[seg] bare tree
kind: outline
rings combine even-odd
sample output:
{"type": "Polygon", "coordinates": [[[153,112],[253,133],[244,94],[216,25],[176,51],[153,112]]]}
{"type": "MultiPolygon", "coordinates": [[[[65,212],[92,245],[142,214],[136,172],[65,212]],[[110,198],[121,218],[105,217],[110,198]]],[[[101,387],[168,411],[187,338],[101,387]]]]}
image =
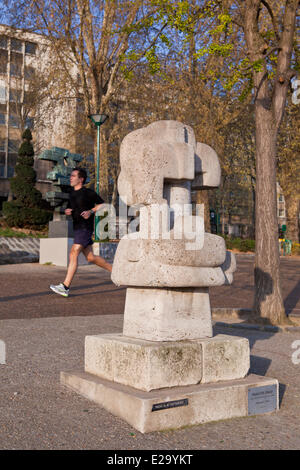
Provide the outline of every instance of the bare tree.
{"type": "MultiPolygon", "coordinates": [[[[139,0],[129,1],[103,0],[53,0],[49,2],[45,0],[34,0],[28,1],[16,0],[10,2],[11,18],[19,25],[21,20],[24,27],[24,17],[21,12],[27,11],[25,26],[34,31],[46,34],[50,42],[60,69],[60,82],[66,85],[66,94],[72,89],[77,99],[82,99],[86,118],[86,126],[90,125],[88,115],[95,113],[104,113],[108,111],[110,100],[118,93],[122,93],[122,86],[137,62],[141,60],[154,43],[164,26],[157,29],[150,20],[157,10],[155,2],[139,0]],[[139,38],[143,34],[143,41],[139,38]]],[[[103,150],[102,169],[101,188],[107,194],[108,163],[103,150]]],[[[106,144],[102,137],[102,146],[104,150],[106,144]]]]}
{"type": "Polygon", "coordinates": [[[282,8],[283,12],[282,16],[272,9],[271,3],[264,0],[247,0],[243,6],[243,27],[249,59],[252,66],[252,75],[255,95],[254,104],[256,131],[256,237],[255,276],[255,290],[254,309],[257,316],[268,319],[272,323],[283,323],[286,318],[280,285],[277,209],[276,178],[277,139],[286,104],[287,93],[291,79],[295,73],[291,68],[291,61],[294,43],[295,25],[298,4],[298,0],[286,0],[282,8]],[[263,29],[264,23],[260,20],[261,8],[266,8],[272,23],[273,36],[272,41],[267,41],[263,29]],[[269,73],[267,57],[276,52],[276,65],[273,65],[274,77],[269,73]]]}
{"type": "Polygon", "coordinates": [[[206,61],[209,65],[206,76],[202,74],[204,84],[211,77],[219,88],[227,92],[240,91],[242,98],[252,93],[254,107],[256,146],[256,237],[254,310],[256,318],[273,323],[285,322],[286,318],[280,286],[277,214],[276,185],[276,173],[277,139],[286,104],[287,91],[295,71],[291,69],[296,57],[295,46],[295,24],[300,0],[271,1],[267,0],[193,0],[192,5],[189,1],[167,2],[169,7],[167,14],[177,29],[181,31],[187,41],[195,32],[198,21],[202,35],[197,37],[196,50],[194,57],[202,64],[206,61]],[[222,67],[215,69],[215,62],[220,56],[222,67]]]}

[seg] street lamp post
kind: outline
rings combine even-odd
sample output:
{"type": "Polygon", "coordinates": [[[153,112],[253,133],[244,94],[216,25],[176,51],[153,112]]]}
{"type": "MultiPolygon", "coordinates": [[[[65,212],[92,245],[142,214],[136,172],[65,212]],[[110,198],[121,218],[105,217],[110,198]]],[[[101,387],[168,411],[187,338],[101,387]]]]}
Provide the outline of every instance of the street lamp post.
{"type": "MultiPolygon", "coordinates": [[[[100,160],[100,126],[107,120],[108,116],[109,115],[103,114],[92,114],[88,116],[91,120],[96,126],[97,128],[97,163],[96,184],[96,191],[99,196],[99,182],[100,160]]],[[[97,230],[97,228],[99,220],[99,216],[95,215],[95,241],[99,241],[97,230]]]]}

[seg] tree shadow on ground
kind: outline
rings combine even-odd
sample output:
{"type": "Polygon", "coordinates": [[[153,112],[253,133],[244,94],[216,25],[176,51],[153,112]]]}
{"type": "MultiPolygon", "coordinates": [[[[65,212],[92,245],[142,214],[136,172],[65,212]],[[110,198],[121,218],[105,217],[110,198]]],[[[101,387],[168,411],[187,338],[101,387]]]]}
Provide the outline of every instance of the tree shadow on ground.
{"type": "Polygon", "coordinates": [[[287,296],[284,300],[284,305],[286,310],[288,314],[291,313],[296,306],[300,298],[300,279],[298,282],[292,290],[287,296]]]}
{"type": "MultiPolygon", "coordinates": [[[[252,350],[257,340],[266,340],[278,333],[274,332],[267,332],[259,330],[249,329],[241,326],[240,330],[237,324],[235,328],[230,328],[219,326],[216,324],[213,328],[213,335],[220,334],[226,334],[232,336],[247,338],[249,342],[250,350],[250,366],[248,374],[254,374],[262,376],[266,376],[272,362],[271,358],[254,355],[251,354],[251,350],[252,350]],[[226,328],[226,332],[224,331],[226,328]]],[[[279,404],[280,406],[286,389],[286,384],[279,383],[279,404]]]]}

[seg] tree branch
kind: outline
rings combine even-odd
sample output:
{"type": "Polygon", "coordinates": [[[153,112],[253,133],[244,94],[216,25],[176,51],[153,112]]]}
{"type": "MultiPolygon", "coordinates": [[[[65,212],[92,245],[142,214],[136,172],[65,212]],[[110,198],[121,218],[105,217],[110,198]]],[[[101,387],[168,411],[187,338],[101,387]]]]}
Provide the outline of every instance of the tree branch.
{"type": "Polygon", "coordinates": [[[267,9],[272,21],[273,26],[276,38],[279,42],[280,38],[280,37],[278,29],[278,24],[276,18],[275,18],[272,10],[267,0],[261,0],[262,3],[266,8],[267,9]]]}

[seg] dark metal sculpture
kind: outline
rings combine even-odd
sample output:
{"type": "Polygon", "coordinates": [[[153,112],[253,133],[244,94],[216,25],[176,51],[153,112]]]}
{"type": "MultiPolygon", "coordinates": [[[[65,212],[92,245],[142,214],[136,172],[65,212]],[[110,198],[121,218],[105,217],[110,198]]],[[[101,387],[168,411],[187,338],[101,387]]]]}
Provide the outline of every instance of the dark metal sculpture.
{"type": "Polygon", "coordinates": [[[83,157],[79,154],[71,153],[67,149],[56,147],[52,147],[52,149],[48,149],[42,152],[38,157],[40,159],[55,162],[52,170],[48,172],[46,178],[53,182],[53,190],[46,193],[46,199],[50,204],[51,206],[60,207],[64,210],[67,204],[69,198],[70,186],[70,176],[73,169],[81,162],[83,157]]]}
{"type": "Polygon", "coordinates": [[[49,223],[49,237],[73,237],[72,221],[71,218],[65,215],[65,211],[69,198],[69,194],[71,190],[70,181],[70,176],[73,169],[77,167],[79,162],[81,162],[83,157],[79,154],[73,153],[66,149],[57,147],[53,147],[42,152],[38,157],[41,160],[53,161],[54,165],[51,171],[48,172],[46,178],[52,181],[53,190],[46,192],[45,198],[54,209],[53,221],[49,223]]]}

